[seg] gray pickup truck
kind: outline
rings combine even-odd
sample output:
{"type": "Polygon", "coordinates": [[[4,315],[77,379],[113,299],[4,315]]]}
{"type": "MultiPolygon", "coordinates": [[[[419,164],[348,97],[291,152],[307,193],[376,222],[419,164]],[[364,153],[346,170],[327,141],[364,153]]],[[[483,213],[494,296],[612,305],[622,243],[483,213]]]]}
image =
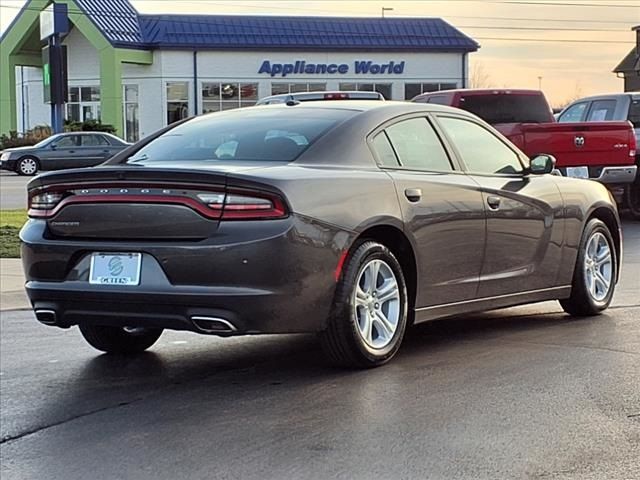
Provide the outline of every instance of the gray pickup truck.
{"type": "MultiPolygon", "coordinates": [[[[628,121],[633,125],[637,145],[640,145],[640,92],[625,93],[593,96],[577,100],[567,106],[558,116],[558,123],[575,122],[628,121]]],[[[634,183],[627,185],[625,193],[625,204],[635,218],[640,220],[640,174],[638,174],[634,183]]],[[[636,163],[640,168],[640,152],[636,150],[636,163]]]]}

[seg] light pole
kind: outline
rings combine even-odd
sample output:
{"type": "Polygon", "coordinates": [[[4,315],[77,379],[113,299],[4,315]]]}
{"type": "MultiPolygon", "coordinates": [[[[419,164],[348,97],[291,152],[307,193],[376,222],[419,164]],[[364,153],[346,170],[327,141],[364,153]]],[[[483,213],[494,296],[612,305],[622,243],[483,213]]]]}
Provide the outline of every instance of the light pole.
{"type": "Polygon", "coordinates": [[[382,18],[385,18],[385,12],[388,11],[392,11],[395,9],[391,7],[382,7],[381,10],[381,14],[382,18]]]}
{"type": "Polygon", "coordinates": [[[543,77],[541,76],[536,77],[538,78],[538,84],[539,90],[542,90],[542,81],[543,77]]]}

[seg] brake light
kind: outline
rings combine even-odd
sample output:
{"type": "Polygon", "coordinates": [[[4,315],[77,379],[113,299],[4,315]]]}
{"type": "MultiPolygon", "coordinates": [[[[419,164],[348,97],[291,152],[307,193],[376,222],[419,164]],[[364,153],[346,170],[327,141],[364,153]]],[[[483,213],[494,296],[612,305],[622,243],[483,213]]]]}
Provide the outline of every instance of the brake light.
{"type": "Polygon", "coordinates": [[[324,94],[324,99],[327,100],[341,100],[350,99],[349,94],[345,93],[328,93],[324,94]]]}
{"type": "Polygon", "coordinates": [[[29,209],[40,210],[51,210],[63,199],[64,195],[62,193],[48,192],[46,193],[42,193],[29,197],[29,209]]]}
{"type": "Polygon", "coordinates": [[[258,196],[253,192],[242,193],[238,192],[228,193],[225,199],[221,220],[271,219],[282,218],[287,216],[286,208],[282,200],[278,197],[274,195],[262,194],[258,196]]]}
{"type": "Polygon", "coordinates": [[[166,204],[181,205],[192,209],[209,219],[222,220],[248,220],[285,218],[288,214],[284,201],[276,194],[255,190],[233,189],[227,192],[213,189],[209,191],[186,189],[182,186],[144,187],[121,184],[117,185],[105,185],[85,188],[69,185],[62,187],[54,187],[49,191],[34,192],[29,195],[29,216],[33,218],[51,218],[67,205],[76,204],[115,203],[146,204],[166,204]]]}
{"type": "Polygon", "coordinates": [[[265,194],[256,192],[234,192],[226,194],[203,193],[196,195],[210,208],[217,211],[221,211],[221,220],[273,219],[287,217],[286,208],[280,198],[274,195],[265,194]]]}
{"type": "Polygon", "coordinates": [[[634,130],[632,129],[629,134],[630,139],[629,142],[629,148],[630,146],[629,155],[631,157],[635,157],[637,152],[637,141],[634,130]]]}

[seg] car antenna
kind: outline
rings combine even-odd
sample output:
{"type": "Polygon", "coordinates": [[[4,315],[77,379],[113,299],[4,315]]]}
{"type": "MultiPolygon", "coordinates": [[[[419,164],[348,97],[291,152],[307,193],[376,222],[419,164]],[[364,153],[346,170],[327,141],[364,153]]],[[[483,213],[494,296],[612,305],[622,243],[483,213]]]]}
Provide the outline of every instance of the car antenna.
{"type": "Polygon", "coordinates": [[[299,105],[300,103],[300,101],[296,100],[293,95],[289,95],[287,98],[286,103],[287,106],[292,106],[299,105]]]}

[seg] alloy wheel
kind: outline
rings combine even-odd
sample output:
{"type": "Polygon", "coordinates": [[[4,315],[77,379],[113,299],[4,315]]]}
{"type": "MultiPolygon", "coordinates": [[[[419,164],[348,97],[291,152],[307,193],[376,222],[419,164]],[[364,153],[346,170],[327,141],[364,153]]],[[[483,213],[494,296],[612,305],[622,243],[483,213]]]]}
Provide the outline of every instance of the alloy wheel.
{"type": "Polygon", "coordinates": [[[600,302],[606,298],[611,287],[613,278],[612,257],[611,247],[606,237],[601,232],[594,232],[587,242],[584,260],[584,268],[585,280],[588,292],[593,299],[600,302]]]}
{"type": "Polygon", "coordinates": [[[359,275],[354,294],[354,307],[358,333],[366,344],[373,349],[381,349],[390,344],[398,327],[400,316],[400,294],[398,282],[394,273],[390,266],[382,260],[374,259],[365,264],[359,275]]]}

